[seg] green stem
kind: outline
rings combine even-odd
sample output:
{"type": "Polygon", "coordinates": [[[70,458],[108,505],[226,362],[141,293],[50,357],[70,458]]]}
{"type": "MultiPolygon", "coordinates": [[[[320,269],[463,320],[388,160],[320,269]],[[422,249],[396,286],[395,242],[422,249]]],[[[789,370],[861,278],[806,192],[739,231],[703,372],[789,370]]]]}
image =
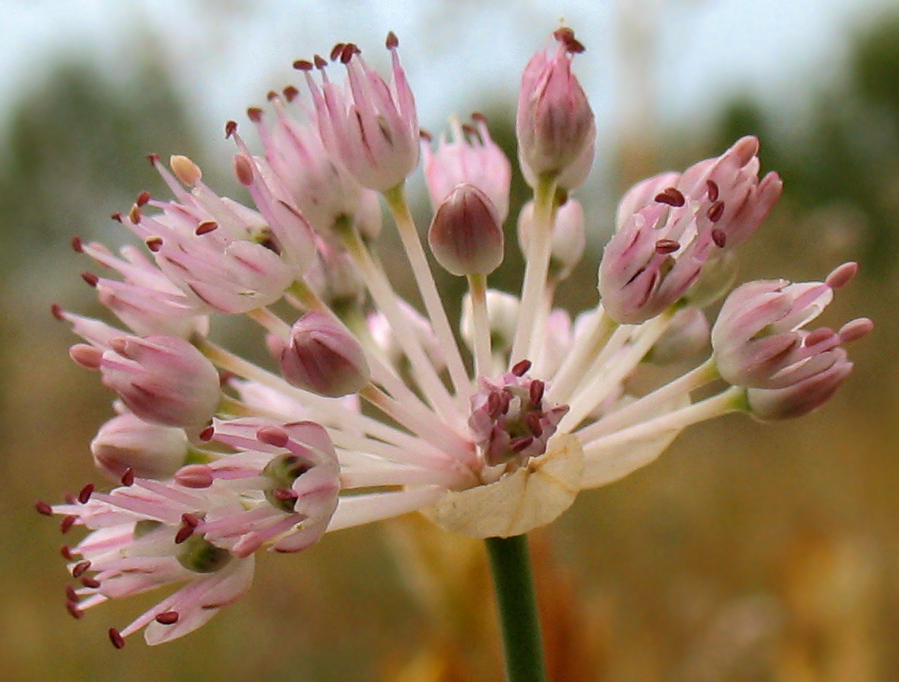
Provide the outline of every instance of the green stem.
{"type": "Polygon", "coordinates": [[[535,589],[530,562],[526,535],[520,535],[507,538],[494,537],[486,539],[496,593],[500,623],[503,639],[507,682],[547,682],[535,589]]]}

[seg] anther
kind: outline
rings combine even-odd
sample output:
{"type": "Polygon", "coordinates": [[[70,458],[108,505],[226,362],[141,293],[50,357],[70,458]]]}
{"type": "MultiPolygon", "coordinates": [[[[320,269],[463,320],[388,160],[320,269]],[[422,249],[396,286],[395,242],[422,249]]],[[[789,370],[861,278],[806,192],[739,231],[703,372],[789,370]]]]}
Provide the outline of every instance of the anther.
{"type": "Polygon", "coordinates": [[[117,222],[122,223],[122,214],[119,212],[115,212],[110,215],[111,219],[117,222]]]}
{"type": "Polygon", "coordinates": [[[322,70],[326,67],[328,62],[319,55],[314,55],[314,65],[316,69],[322,70]]]}
{"type": "Polygon", "coordinates": [[[82,609],[78,607],[77,603],[70,601],[66,601],[66,608],[72,617],[79,619],[83,617],[84,613],[82,609]]]}
{"type": "Polygon", "coordinates": [[[271,90],[267,93],[266,97],[269,102],[273,101],[277,99],[279,99],[279,95],[276,91],[272,90],[271,90]]]}
{"type": "Polygon", "coordinates": [[[116,649],[122,649],[125,645],[125,640],[116,628],[109,628],[108,633],[109,638],[111,642],[116,649]]]}
{"type": "Polygon", "coordinates": [[[209,233],[217,229],[219,226],[217,222],[211,220],[207,220],[198,224],[195,233],[198,237],[209,233]]]}
{"type": "Polygon", "coordinates": [[[658,239],[655,244],[655,249],[656,253],[663,255],[674,253],[679,250],[680,244],[678,241],[670,239],[658,239]]]}
{"type": "Polygon", "coordinates": [[[723,215],[725,209],[724,202],[715,201],[709,209],[707,213],[707,216],[710,221],[714,223],[719,221],[723,215]]]}
{"type": "Polygon", "coordinates": [[[71,528],[74,524],[77,519],[77,517],[73,515],[66,515],[62,520],[60,524],[60,529],[63,534],[67,533],[71,528]]]}
{"type": "Polygon", "coordinates": [[[524,359],[515,364],[511,369],[511,373],[516,376],[520,377],[527,373],[530,368],[531,368],[532,364],[531,360],[524,359]]]}
{"type": "Polygon", "coordinates": [[[343,48],[340,54],[339,58],[341,63],[345,65],[349,63],[355,55],[360,53],[359,49],[356,45],[352,43],[347,43],[343,48]]]}
{"type": "Polygon", "coordinates": [[[77,563],[73,566],[72,571],[72,576],[77,579],[81,577],[91,566],[91,562],[86,560],[77,563]]]}
{"type": "Polygon", "coordinates": [[[292,501],[298,499],[299,495],[294,491],[290,489],[282,487],[279,487],[272,491],[272,494],[277,500],[285,502],[292,501]]]}
{"type": "Polygon", "coordinates": [[[214,427],[211,425],[206,427],[200,432],[198,437],[202,441],[207,442],[211,440],[214,434],[214,427]]]}
{"type": "Polygon", "coordinates": [[[68,601],[76,604],[80,601],[80,597],[77,593],[75,589],[71,585],[67,585],[65,589],[66,596],[68,601]]]}
{"type": "Polygon", "coordinates": [[[256,433],[257,438],[260,442],[277,447],[285,447],[289,441],[289,436],[284,430],[274,426],[267,426],[259,428],[256,433]]]}
{"type": "Polygon", "coordinates": [[[158,154],[154,153],[149,153],[146,157],[150,164],[155,167],[157,163],[158,163],[160,158],[158,154]]]}
{"type": "Polygon", "coordinates": [[[141,215],[140,208],[135,203],[132,207],[129,213],[129,217],[130,221],[134,224],[138,224],[141,220],[141,215]]]}
{"type": "Polygon", "coordinates": [[[393,31],[389,31],[386,38],[385,44],[387,49],[390,50],[397,48],[399,44],[398,38],[393,31]]]}
{"type": "Polygon", "coordinates": [[[720,248],[724,248],[727,240],[725,232],[723,230],[716,228],[712,228],[711,235],[712,239],[716,246],[720,248]]]}
{"type": "Polygon", "coordinates": [[[685,197],[678,189],[672,186],[667,188],[662,192],[656,195],[654,199],[657,202],[666,204],[675,207],[682,207],[685,203],[685,197]]]}
{"type": "Polygon", "coordinates": [[[233,163],[235,175],[240,183],[245,186],[249,186],[253,184],[254,180],[254,174],[251,162],[245,154],[237,154],[234,158],[234,162],[233,163]]]}
{"type": "Polygon", "coordinates": [[[96,274],[89,272],[81,272],[81,277],[86,283],[92,287],[96,287],[100,278],[96,274]]]}
{"type": "Polygon", "coordinates": [[[263,117],[263,109],[256,107],[251,107],[247,109],[247,115],[250,120],[255,123],[259,123],[263,117]]]}
{"type": "MultiPolygon", "coordinates": [[[[288,103],[292,102],[299,96],[300,92],[296,87],[292,86],[288,86],[283,89],[282,93],[285,99],[288,103]]],[[[313,66],[309,64],[310,69],[305,70],[310,70],[313,66]]]]}
{"type": "Polygon", "coordinates": [[[82,585],[88,588],[93,589],[99,588],[101,584],[99,580],[89,576],[82,576],[81,581],[82,585]]]}
{"type": "Polygon", "coordinates": [[[574,54],[585,52],[585,48],[575,37],[574,31],[568,27],[563,27],[556,30],[553,34],[554,38],[565,46],[567,52],[574,54]]]}
{"type": "Polygon", "coordinates": [[[179,613],[175,611],[167,611],[156,615],[155,620],[159,623],[163,625],[171,625],[176,623],[179,619],[179,613]]]}
{"type": "Polygon", "coordinates": [[[178,531],[174,539],[174,544],[181,544],[191,537],[195,530],[193,526],[187,525],[183,525],[178,531]]]}
{"type": "Polygon", "coordinates": [[[74,556],[71,549],[68,545],[60,545],[60,554],[64,559],[68,561],[72,561],[74,556]]]}
{"type": "Polygon", "coordinates": [[[131,467],[127,467],[123,473],[120,479],[121,484],[126,487],[129,487],[133,485],[135,480],[135,475],[133,470],[131,467]]]}
{"type": "Polygon", "coordinates": [[[847,262],[834,269],[825,279],[825,283],[832,289],[839,289],[847,285],[855,276],[858,270],[858,264],[854,262],[847,262]]]}
{"type": "Polygon", "coordinates": [[[537,413],[533,412],[529,412],[525,417],[526,424],[535,438],[540,438],[543,434],[543,428],[537,413]]]}
{"type": "Polygon", "coordinates": [[[529,397],[532,405],[539,408],[540,403],[545,393],[545,383],[540,380],[535,380],[530,384],[529,391],[529,397]]]}
{"type": "Polygon", "coordinates": [[[141,192],[138,196],[136,200],[136,204],[141,207],[147,204],[150,200],[151,196],[149,192],[145,190],[141,192]]]}
{"type": "Polygon", "coordinates": [[[480,112],[473,112],[470,117],[475,123],[487,123],[487,116],[480,112]]]}
{"type": "Polygon", "coordinates": [[[431,133],[424,129],[420,129],[419,134],[420,138],[428,142],[432,141],[433,137],[431,133]]]}
{"type": "Polygon", "coordinates": [[[147,238],[145,242],[148,248],[152,252],[157,252],[161,249],[163,245],[163,241],[161,237],[156,236],[152,236],[147,238]]]}
{"type": "Polygon", "coordinates": [[[509,445],[509,449],[516,453],[523,451],[533,443],[534,439],[532,436],[520,436],[510,440],[509,445]]]}
{"type": "Polygon", "coordinates": [[[83,243],[80,237],[76,236],[72,236],[71,245],[74,251],[79,253],[83,252],[83,243]]]}
{"type": "Polygon", "coordinates": [[[294,61],[293,66],[294,69],[302,71],[310,71],[315,67],[313,63],[307,60],[302,59],[294,61]]]}
{"type": "Polygon", "coordinates": [[[189,527],[196,528],[200,523],[200,519],[196,516],[192,514],[188,513],[184,513],[181,517],[182,524],[189,527]]]}
{"type": "Polygon", "coordinates": [[[238,125],[236,121],[230,120],[225,123],[225,139],[229,139],[237,130],[238,125]]]}
{"type": "Polygon", "coordinates": [[[719,196],[719,188],[716,182],[712,180],[707,180],[708,197],[711,202],[717,201],[719,196]]]}
{"type": "Polygon", "coordinates": [[[347,43],[336,43],[332,49],[329,55],[331,61],[337,61],[341,55],[346,44],[347,43]]]}
{"type": "Polygon", "coordinates": [[[78,500],[81,504],[85,504],[89,501],[92,494],[95,488],[94,484],[88,483],[80,490],[78,496],[78,500]]]}
{"type": "Polygon", "coordinates": [[[53,516],[53,511],[51,505],[44,501],[38,500],[35,504],[35,508],[38,513],[47,516],[53,516]]]}

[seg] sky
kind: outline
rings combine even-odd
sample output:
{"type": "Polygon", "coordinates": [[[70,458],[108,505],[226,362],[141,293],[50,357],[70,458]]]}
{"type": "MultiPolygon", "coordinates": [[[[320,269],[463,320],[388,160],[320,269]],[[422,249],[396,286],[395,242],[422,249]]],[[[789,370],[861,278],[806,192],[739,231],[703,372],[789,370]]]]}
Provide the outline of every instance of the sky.
{"type": "MultiPolygon", "coordinates": [[[[456,0],[449,2],[402,0],[293,0],[0,0],[5,31],[0,47],[0,102],[14,102],[16,94],[38,82],[54,59],[94,58],[113,76],[154,52],[175,72],[178,84],[204,123],[218,129],[224,120],[241,117],[247,105],[263,103],[265,91],[298,81],[290,66],[295,59],[327,52],[336,41],[356,41],[374,64],[386,64],[382,39],[392,29],[401,39],[401,54],[417,96],[423,127],[439,127],[447,115],[484,107],[485,92],[512,102],[523,65],[562,20],[573,27],[588,49],[576,67],[601,121],[621,123],[649,100],[662,119],[703,119],[722,97],[744,89],[787,106],[803,106],[796,93],[834,77],[853,27],[896,0],[713,0],[456,0]]],[[[5,116],[0,104],[0,125],[5,116]]]]}

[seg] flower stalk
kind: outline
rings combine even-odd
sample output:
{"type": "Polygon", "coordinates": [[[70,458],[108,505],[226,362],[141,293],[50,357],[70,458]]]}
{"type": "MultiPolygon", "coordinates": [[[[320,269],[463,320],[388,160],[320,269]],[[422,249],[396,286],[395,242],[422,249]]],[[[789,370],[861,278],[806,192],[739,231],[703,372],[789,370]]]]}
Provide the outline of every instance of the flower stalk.
{"type": "Polygon", "coordinates": [[[507,682],[546,682],[546,673],[537,600],[528,547],[527,536],[519,535],[506,538],[492,537],[485,539],[496,593],[496,598],[502,636],[507,682]]]}

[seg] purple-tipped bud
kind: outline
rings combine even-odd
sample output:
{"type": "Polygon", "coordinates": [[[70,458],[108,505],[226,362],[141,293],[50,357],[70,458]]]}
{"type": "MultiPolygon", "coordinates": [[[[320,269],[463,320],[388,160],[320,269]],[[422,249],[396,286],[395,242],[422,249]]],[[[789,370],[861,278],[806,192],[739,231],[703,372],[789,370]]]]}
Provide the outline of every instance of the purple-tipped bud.
{"type": "Polygon", "coordinates": [[[572,189],[582,184],[592,165],[596,130],[594,116],[582,87],[570,69],[573,56],[584,49],[569,28],[561,28],[554,33],[557,45],[554,51],[540,51],[532,57],[523,74],[516,122],[521,168],[530,186],[535,186],[540,177],[552,177],[561,188],[572,189]]]}
{"type": "Polygon", "coordinates": [[[340,397],[357,392],[369,383],[370,375],[363,348],[352,334],[339,321],[324,313],[313,311],[304,315],[293,325],[289,342],[284,345],[280,355],[280,366],[284,378],[293,385],[327,397],[340,397]]]}
{"type": "Polygon", "coordinates": [[[123,413],[105,423],[100,429],[90,446],[94,462],[100,471],[110,480],[119,481],[128,469],[135,477],[160,480],[171,478],[184,463],[188,452],[188,439],[183,430],[145,422],[129,413],[123,413]]]}
{"type": "Polygon", "coordinates": [[[484,275],[491,273],[501,264],[503,258],[504,238],[501,223],[493,203],[485,193],[471,184],[464,183],[457,186],[445,199],[435,214],[428,233],[428,240],[435,258],[447,271],[458,276],[479,274],[484,275]]]}
{"type": "Polygon", "coordinates": [[[104,384],[116,392],[131,412],[144,421],[174,427],[195,428],[206,424],[214,415],[221,397],[218,372],[211,362],[189,342],[177,337],[153,335],[144,338],[129,336],[113,339],[110,344],[111,348],[103,353],[100,365],[104,384]]]}
{"type": "MultiPolygon", "coordinates": [[[[586,238],[584,212],[580,202],[570,199],[558,209],[552,235],[549,274],[552,279],[559,281],[566,279],[581,260],[586,247],[586,238]]],[[[518,224],[518,240],[522,252],[527,254],[527,246],[534,219],[534,202],[527,203],[520,213],[518,224]]]]}

